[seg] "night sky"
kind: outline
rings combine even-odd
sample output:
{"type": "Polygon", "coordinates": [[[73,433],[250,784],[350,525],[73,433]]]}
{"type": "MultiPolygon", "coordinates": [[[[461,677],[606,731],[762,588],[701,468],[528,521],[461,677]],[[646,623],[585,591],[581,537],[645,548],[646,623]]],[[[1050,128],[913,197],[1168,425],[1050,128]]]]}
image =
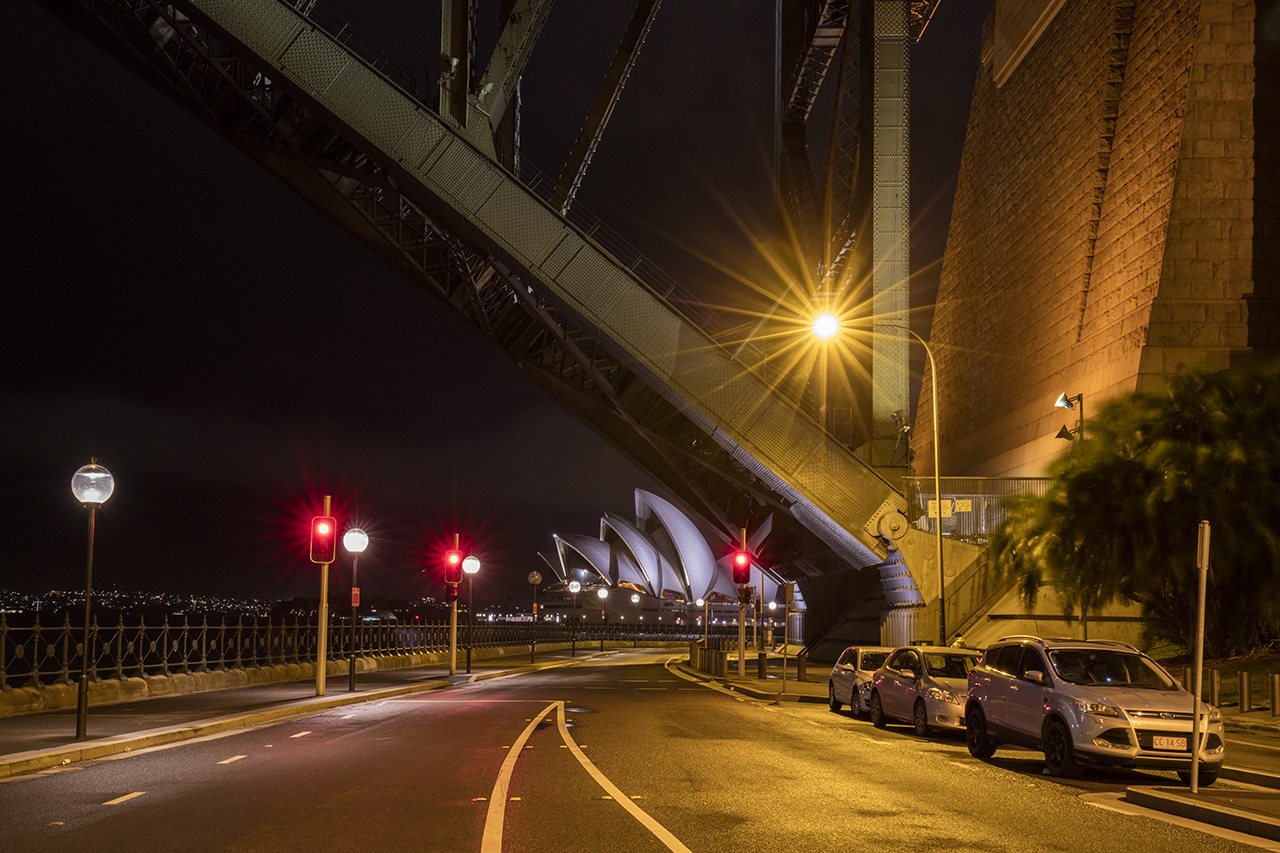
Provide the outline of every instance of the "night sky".
{"type": "MultiPolygon", "coordinates": [[[[318,594],[317,570],[306,558],[306,523],[330,493],[340,516],[367,529],[373,540],[360,565],[363,593],[409,597],[440,592],[435,559],[455,530],[482,561],[477,598],[527,597],[526,574],[540,568],[556,532],[595,533],[603,510],[632,515],[634,488],[663,489],[558,406],[499,351],[432,297],[400,278],[268,173],[29,1],[8,8],[2,41],[5,162],[3,360],[0,380],[0,590],[83,589],[86,513],[69,492],[71,474],[93,456],[116,475],[117,491],[99,512],[94,587],[271,598],[318,594]]],[[[756,248],[772,227],[772,3],[670,0],[662,8],[578,200],[693,290],[726,304],[742,296],[716,266],[757,277],[765,267],[756,248]]],[[[913,305],[930,301],[936,282],[978,57],[982,22],[995,0],[944,0],[913,58],[913,305]]],[[[560,169],[630,15],[629,3],[558,0],[524,78],[522,139],[525,158],[550,176],[560,169]]],[[[438,48],[437,4],[411,0],[352,0],[324,4],[409,66],[426,67],[438,48]]],[[[482,2],[482,45],[493,43],[495,3],[482,2]]],[[[912,322],[927,338],[928,311],[912,322]]]]}

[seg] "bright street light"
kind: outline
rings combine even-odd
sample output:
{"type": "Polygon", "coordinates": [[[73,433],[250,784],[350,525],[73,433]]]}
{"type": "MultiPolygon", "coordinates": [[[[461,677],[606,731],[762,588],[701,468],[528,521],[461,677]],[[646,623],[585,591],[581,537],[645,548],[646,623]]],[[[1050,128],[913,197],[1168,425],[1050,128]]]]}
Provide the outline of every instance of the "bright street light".
{"type": "Polygon", "coordinates": [[[91,655],[90,632],[92,576],[96,509],[112,495],[114,490],[114,479],[106,468],[96,464],[96,459],[91,459],[91,464],[79,468],[73,475],[71,489],[76,499],[89,508],[87,558],[81,676],[78,688],[77,725],[76,740],[84,740],[87,736],[88,680],[89,660],[91,655]]]}
{"type": "MultiPolygon", "coordinates": [[[[935,359],[927,342],[907,326],[888,323],[876,323],[870,319],[870,327],[864,330],[873,335],[882,334],[876,329],[890,329],[905,332],[921,344],[928,359],[931,375],[932,409],[935,503],[937,510],[936,539],[939,574],[939,645],[947,646],[947,636],[945,616],[945,579],[942,534],[943,502],[940,483],[938,407],[938,388],[935,359]]],[[[839,331],[840,323],[834,315],[824,313],[816,318],[813,325],[814,334],[823,339],[830,339],[839,331]]]]}
{"type": "Polygon", "coordinates": [[[356,688],[356,646],[359,639],[357,628],[357,618],[360,596],[357,576],[359,555],[368,547],[369,536],[361,528],[350,528],[343,536],[343,546],[353,556],[351,590],[351,639],[349,659],[349,692],[354,692],[356,688]]]}
{"type": "Polygon", "coordinates": [[[474,575],[480,571],[480,560],[473,555],[469,555],[462,560],[462,570],[467,575],[468,585],[468,626],[466,672],[471,673],[471,662],[474,626],[475,622],[473,603],[473,589],[474,575]]]}

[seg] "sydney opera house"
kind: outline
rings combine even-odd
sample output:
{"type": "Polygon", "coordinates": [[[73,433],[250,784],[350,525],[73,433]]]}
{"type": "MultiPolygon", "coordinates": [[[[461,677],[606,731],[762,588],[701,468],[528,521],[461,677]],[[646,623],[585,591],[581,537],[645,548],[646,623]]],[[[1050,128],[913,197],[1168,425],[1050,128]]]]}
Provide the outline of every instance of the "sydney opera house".
{"type": "MultiPolygon", "coordinates": [[[[555,535],[555,556],[545,558],[557,579],[543,602],[550,609],[578,607],[585,619],[597,618],[603,609],[611,620],[627,621],[641,618],[675,624],[696,621],[702,610],[697,601],[709,602],[712,619],[736,619],[738,591],[732,580],[728,547],[714,548],[692,519],[670,502],[650,492],[635,489],[635,521],[607,512],[601,517],[599,535],[575,534],[555,535]],[[572,580],[581,583],[580,602],[567,591],[572,580]],[[596,593],[601,589],[610,591],[602,603],[596,593]]],[[[782,613],[784,593],[778,581],[759,567],[752,567],[752,584],[760,593],[766,620],[770,612],[782,613]],[[769,603],[776,603],[776,611],[769,610],[769,603]]],[[[767,525],[755,531],[747,546],[753,550],[770,532],[767,525]]],[[[804,608],[798,590],[794,607],[804,608]]]]}

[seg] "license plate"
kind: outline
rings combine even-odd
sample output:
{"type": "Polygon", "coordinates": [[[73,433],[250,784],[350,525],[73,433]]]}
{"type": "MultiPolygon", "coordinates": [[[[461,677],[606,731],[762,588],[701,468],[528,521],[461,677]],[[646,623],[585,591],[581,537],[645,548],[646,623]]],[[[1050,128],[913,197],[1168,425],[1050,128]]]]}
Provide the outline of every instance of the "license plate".
{"type": "Polygon", "coordinates": [[[1153,739],[1153,749],[1187,751],[1187,742],[1186,738],[1180,737],[1169,737],[1155,736],[1153,739]]]}

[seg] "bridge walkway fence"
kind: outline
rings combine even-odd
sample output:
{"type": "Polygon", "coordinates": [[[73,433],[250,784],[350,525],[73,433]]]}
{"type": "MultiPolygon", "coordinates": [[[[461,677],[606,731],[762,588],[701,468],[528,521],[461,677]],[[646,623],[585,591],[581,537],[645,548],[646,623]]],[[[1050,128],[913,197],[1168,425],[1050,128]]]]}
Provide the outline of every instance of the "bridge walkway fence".
{"type": "MultiPolygon", "coordinates": [[[[144,618],[127,625],[121,615],[115,625],[100,625],[95,616],[89,630],[89,678],[94,681],[310,663],[316,658],[318,624],[314,619],[272,620],[265,617],[201,617],[198,623],[184,616],[176,625],[166,617],[156,624],[147,624],[144,618]]],[[[29,624],[11,625],[0,612],[0,690],[76,683],[82,666],[83,627],[65,616],[60,624],[45,625],[37,618],[29,624]]],[[[519,621],[478,622],[471,630],[460,620],[457,637],[458,649],[525,646],[549,643],[630,643],[701,640],[702,630],[688,625],[589,624],[519,621]]],[[[329,623],[329,660],[343,660],[353,655],[379,657],[448,651],[450,638],[448,623],[416,623],[385,619],[363,621],[353,627],[349,620],[329,623]]],[[[715,626],[712,634],[734,632],[735,626],[715,626]]]]}

